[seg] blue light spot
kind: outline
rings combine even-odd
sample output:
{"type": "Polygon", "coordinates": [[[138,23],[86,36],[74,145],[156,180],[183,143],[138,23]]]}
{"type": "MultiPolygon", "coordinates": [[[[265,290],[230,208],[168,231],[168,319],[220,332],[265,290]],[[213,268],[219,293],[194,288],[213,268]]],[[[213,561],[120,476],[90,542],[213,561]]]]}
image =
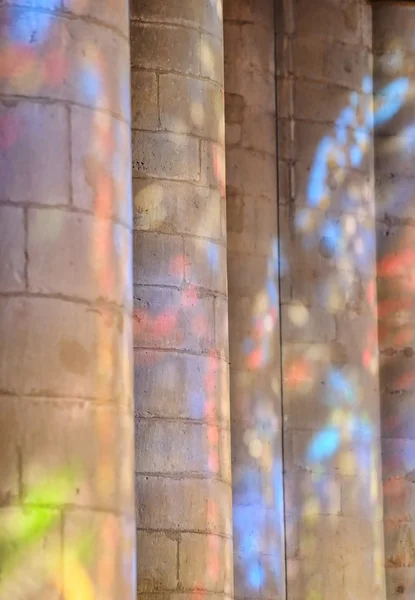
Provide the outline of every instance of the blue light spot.
{"type": "Polygon", "coordinates": [[[192,392],[190,399],[190,407],[191,417],[195,419],[199,418],[203,415],[203,411],[206,398],[205,393],[203,389],[199,389],[192,392]]]}
{"type": "Polygon", "coordinates": [[[415,147],[415,125],[413,124],[404,129],[404,130],[401,135],[402,143],[403,143],[403,147],[408,150],[413,150],[415,147]]]}
{"type": "Polygon", "coordinates": [[[316,157],[311,171],[308,191],[309,203],[311,206],[315,207],[319,205],[327,191],[326,181],[328,169],[328,158],[330,153],[334,147],[334,140],[326,136],[320,143],[316,153],[316,157]]]}
{"type": "Polygon", "coordinates": [[[278,303],[278,299],[279,299],[278,295],[278,291],[276,286],[274,282],[272,281],[268,281],[266,285],[266,291],[271,305],[276,306],[278,303]]]}
{"type": "Polygon", "coordinates": [[[349,403],[353,402],[354,400],[353,388],[350,382],[344,374],[337,370],[332,370],[328,376],[328,386],[337,394],[339,394],[349,403]]]}
{"type": "Polygon", "coordinates": [[[213,243],[209,243],[208,246],[208,259],[211,266],[216,270],[218,269],[220,257],[219,256],[219,250],[218,245],[213,243]]]}
{"type": "Polygon", "coordinates": [[[313,439],[308,449],[308,458],[313,462],[317,463],[330,457],[334,454],[340,443],[340,434],[337,428],[330,427],[316,434],[313,439]]]}
{"type": "Polygon", "coordinates": [[[89,101],[94,102],[98,100],[100,93],[102,89],[102,84],[101,75],[93,65],[84,65],[81,74],[82,88],[87,97],[89,101]]]}
{"type": "Polygon", "coordinates": [[[371,77],[367,76],[366,75],[363,79],[362,84],[362,88],[364,93],[367,94],[372,94],[373,86],[371,77]]]}
{"type": "Polygon", "coordinates": [[[322,229],[322,236],[324,239],[325,244],[327,248],[330,252],[334,253],[338,250],[338,246],[340,242],[342,234],[341,228],[338,223],[328,222],[322,229]]]}
{"type": "Polygon", "coordinates": [[[249,569],[248,578],[249,583],[253,588],[258,589],[259,589],[261,585],[264,580],[264,574],[263,570],[259,565],[255,565],[249,569]]]}
{"type": "Polygon", "coordinates": [[[407,78],[402,77],[389,84],[377,95],[377,99],[380,100],[379,106],[374,115],[374,122],[376,126],[382,125],[393,117],[403,105],[410,86],[409,82],[407,78]]]}
{"type": "Polygon", "coordinates": [[[359,166],[361,162],[363,157],[363,153],[360,147],[356,145],[355,145],[351,147],[350,152],[350,160],[353,167],[357,167],[359,166]]]}
{"type": "Polygon", "coordinates": [[[53,16],[49,13],[32,13],[27,11],[23,13],[19,13],[16,19],[12,23],[10,30],[12,40],[17,43],[24,44],[41,44],[46,40],[53,16]]]}

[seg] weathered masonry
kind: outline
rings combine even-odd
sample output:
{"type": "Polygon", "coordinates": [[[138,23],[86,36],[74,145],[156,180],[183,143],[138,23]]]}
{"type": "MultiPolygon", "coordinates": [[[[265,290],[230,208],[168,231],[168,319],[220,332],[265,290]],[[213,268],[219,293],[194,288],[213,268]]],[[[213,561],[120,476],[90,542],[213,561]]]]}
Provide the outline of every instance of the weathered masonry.
{"type": "Polygon", "coordinates": [[[2,0],[0,12],[0,600],[298,600],[412,600],[415,596],[415,236],[415,73],[415,2],[384,0],[40,0],[2,0]]]}

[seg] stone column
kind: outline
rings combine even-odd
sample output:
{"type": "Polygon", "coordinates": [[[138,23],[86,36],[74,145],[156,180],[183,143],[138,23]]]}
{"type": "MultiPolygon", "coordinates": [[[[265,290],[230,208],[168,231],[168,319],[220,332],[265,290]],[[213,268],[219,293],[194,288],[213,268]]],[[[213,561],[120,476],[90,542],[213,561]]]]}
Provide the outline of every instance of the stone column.
{"type": "Polygon", "coordinates": [[[127,2],[62,0],[21,2],[5,1],[0,6],[0,340],[0,507],[1,598],[35,598],[132,599],[135,593],[133,449],[131,331],[131,259],[129,52],[127,2]]]}
{"type": "Polygon", "coordinates": [[[263,0],[254,3],[247,0],[226,0],[224,6],[226,153],[227,173],[227,207],[231,399],[235,595],[239,599],[285,598],[284,513],[283,509],[281,383],[278,280],[279,274],[278,245],[275,90],[275,59],[274,0],[263,0]]]}
{"type": "Polygon", "coordinates": [[[134,347],[135,358],[137,509],[139,569],[139,592],[179,593],[186,598],[195,593],[231,596],[232,592],[231,495],[229,420],[226,231],[224,188],[224,125],[222,15],[220,1],[190,0],[174,3],[169,0],[135,0],[131,4],[132,91],[134,219],[134,347]]]}
{"type": "Polygon", "coordinates": [[[382,503],[381,499],[375,235],[373,177],[371,30],[371,6],[360,0],[279,0],[277,16],[279,180],[280,184],[281,280],[283,367],[283,387],[286,527],[287,535],[287,597],[291,600],[319,600],[325,598],[370,600],[384,598],[382,503]]]}
{"type": "Polygon", "coordinates": [[[415,7],[412,3],[378,2],[373,5],[373,25],[375,100],[375,156],[378,263],[377,267],[382,431],[382,448],[385,536],[386,579],[388,598],[412,599],[415,593],[415,552],[413,543],[415,510],[415,356],[415,295],[414,276],[415,242],[415,165],[414,109],[415,7]]]}

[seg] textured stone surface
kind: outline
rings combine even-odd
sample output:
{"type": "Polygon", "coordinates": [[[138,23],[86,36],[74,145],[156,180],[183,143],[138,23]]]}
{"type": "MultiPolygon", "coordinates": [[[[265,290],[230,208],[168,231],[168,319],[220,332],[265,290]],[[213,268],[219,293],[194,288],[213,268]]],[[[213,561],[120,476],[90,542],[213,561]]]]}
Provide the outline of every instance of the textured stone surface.
{"type": "Polygon", "coordinates": [[[280,254],[282,311],[281,315],[286,527],[287,531],[287,599],[294,600],[331,597],[341,600],[353,598],[385,600],[384,584],[377,329],[373,154],[371,85],[372,71],[370,7],[360,0],[320,2],[282,1],[276,3],[278,111],[280,254]]]}
{"type": "Polygon", "coordinates": [[[227,293],[225,202],[222,1],[188,0],[176,4],[166,0],[131,2],[131,34],[133,117],[132,149],[134,205],[134,330],[135,364],[137,519],[139,549],[151,543],[150,554],[139,568],[139,592],[171,594],[174,588],[188,594],[203,591],[232,594],[231,544],[232,530],[230,471],[227,293]]]}
{"type": "MultiPolygon", "coordinates": [[[[380,390],[382,425],[382,441],[386,582],[388,599],[409,598],[414,592],[414,569],[415,565],[413,520],[415,515],[413,502],[414,480],[414,425],[412,417],[414,406],[414,392],[413,363],[415,336],[413,301],[413,262],[410,257],[414,247],[413,197],[414,183],[413,148],[406,133],[413,124],[414,101],[410,93],[404,93],[400,101],[394,104],[395,114],[375,127],[375,147],[378,275],[377,283],[378,301],[378,324],[380,355],[380,390]]],[[[394,103],[385,86],[408,83],[412,87],[412,67],[414,56],[411,32],[415,23],[415,8],[409,3],[402,5],[380,3],[373,6],[373,26],[375,110],[385,103],[394,103]]]]}
{"type": "Polygon", "coordinates": [[[265,0],[255,3],[245,0],[229,0],[225,5],[224,33],[225,37],[225,92],[228,273],[231,382],[231,421],[233,501],[235,598],[285,598],[283,507],[278,498],[282,483],[281,450],[281,408],[278,381],[280,366],[278,346],[279,328],[277,292],[278,266],[274,252],[278,238],[276,151],[276,114],[274,84],[275,58],[273,2],[265,0]]]}
{"type": "Polygon", "coordinates": [[[54,600],[72,597],[132,600],[135,596],[134,438],[132,394],[131,157],[128,15],[127,1],[24,0],[17,2],[4,1],[0,8],[0,179],[0,471],[0,533],[2,552],[0,597],[54,600]]]}

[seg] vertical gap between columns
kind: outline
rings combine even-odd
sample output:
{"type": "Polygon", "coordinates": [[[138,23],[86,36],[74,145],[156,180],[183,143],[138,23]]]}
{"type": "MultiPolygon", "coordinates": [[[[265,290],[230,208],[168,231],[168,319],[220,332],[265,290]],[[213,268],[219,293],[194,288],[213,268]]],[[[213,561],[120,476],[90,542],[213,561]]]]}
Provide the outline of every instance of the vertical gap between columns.
{"type": "Polygon", "coordinates": [[[67,116],[68,138],[68,155],[69,171],[68,176],[69,182],[68,180],[69,192],[69,205],[74,205],[73,192],[73,184],[72,177],[73,167],[72,144],[72,112],[69,104],[67,107],[67,116]]]}
{"type": "Polygon", "coordinates": [[[24,278],[25,288],[27,292],[29,289],[29,279],[28,275],[29,263],[28,237],[28,209],[26,206],[23,210],[23,214],[24,236],[24,278]]]}
{"type": "Polygon", "coordinates": [[[284,600],[287,600],[288,587],[287,568],[286,512],[285,507],[285,424],[284,401],[283,370],[283,349],[282,326],[281,278],[281,244],[280,225],[281,221],[280,216],[280,182],[279,159],[279,106],[278,83],[278,53],[276,28],[277,8],[276,3],[282,0],[274,0],[273,5],[273,13],[274,33],[273,37],[274,49],[274,76],[275,98],[275,118],[276,148],[276,190],[277,212],[278,259],[278,286],[279,308],[279,335],[280,357],[280,394],[281,416],[281,434],[282,490],[283,519],[284,529],[283,535],[284,561],[284,600]]]}

